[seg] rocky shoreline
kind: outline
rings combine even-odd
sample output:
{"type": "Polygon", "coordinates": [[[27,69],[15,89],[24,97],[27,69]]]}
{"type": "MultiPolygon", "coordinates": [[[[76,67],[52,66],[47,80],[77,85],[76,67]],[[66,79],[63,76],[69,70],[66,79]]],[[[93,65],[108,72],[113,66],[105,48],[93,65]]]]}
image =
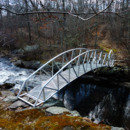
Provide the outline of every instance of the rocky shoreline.
{"type": "MultiPolygon", "coordinates": [[[[2,69],[1,67],[0,71],[4,73],[1,74],[1,78],[3,74],[5,77],[0,79],[0,111],[7,111],[7,113],[10,111],[19,112],[26,111],[30,110],[31,112],[33,109],[29,106],[21,101],[17,100],[17,97],[16,97],[18,90],[21,85],[23,81],[29,74],[33,72],[33,70],[24,69],[17,67],[15,67],[12,63],[7,60],[6,59],[3,63],[3,59],[1,59],[1,66],[3,66],[6,68],[2,69]],[[17,76],[16,74],[17,71],[17,76]]],[[[95,71],[88,73],[88,74],[81,77],[81,80],[88,79],[89,81],[98,83],[103,82],[105,83],[108,82],[112,84],[118,85],[130,88],[129,72],[126,69],[118,67],[110,68],[109,67],[107,68],[99,69],[95,71]],[[114,81],[113,79],[114,76],[114,81]],[[123,77],[122,75],[123,73],[123,77]]],[[[78,117],[87,123],[91,122],[90,128],[92,127],[93,128],[91,125],[95,125],[96,126],[95,129],[106,129],[119,130],[123,130],[123,128],[116,128],[105,125],[99,125],[101,124],[96,125],[97,124],[92,123],[92,121],[86,117],[81,117],[79,113],[76,111],[71,111],[65,108],[62,102],[59,101],[53,98],[52,98],[41,106],[40,105],[39,109],[45,112],[47,117],[51,115],[51,116],[55,115],[59,116],[60,115],[74,117],[78,117]]],[[[65,130],[70,129],[75,129],[75,127],[71,126],[66,126],[62,128],[65,130]]],[[[0,120],[0,129],[3,129],[7,126],[3,127],[1,121],[0,120]]],[[[78,126],[81,127],[83,130],[86,126],[84,125],[82,128],[82,126],[78,126]]],[[[6,119],[4,118],[0,116],[1,120],[6,119]]],[[[45,76],[45,80],[47,78],[49,78],[45,76]]],[[[5,116],[7,116],[6,113],[5,116]]],[[[100,123],[102,124],[103,122],[100,123]]]]}

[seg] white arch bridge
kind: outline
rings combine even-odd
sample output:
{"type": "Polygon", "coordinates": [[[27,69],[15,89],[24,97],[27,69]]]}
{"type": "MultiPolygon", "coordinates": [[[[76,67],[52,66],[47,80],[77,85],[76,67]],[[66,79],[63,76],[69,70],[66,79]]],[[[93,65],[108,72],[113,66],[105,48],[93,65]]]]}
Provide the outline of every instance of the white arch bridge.
{"type": "Polygon", "coordinates": [[[64,52],[56,56],[43,65],[28,77],[23,83],[19,91],[18,96],[19,99],[32,106],[35,107],[43,103],[50,98],[61,89],[71,82],[73,81],[84,74],[90,71],[100,67],[113,66],[114,64],[114,54],[112,50],[111,49],[109,53],[104,52],[101,50],[93,49],[95,50],[89,50],[85,48],[76,48],[64,52]],[[48,79],[46,81],[45,78],[45,74],[48,75],[48,79]]]}

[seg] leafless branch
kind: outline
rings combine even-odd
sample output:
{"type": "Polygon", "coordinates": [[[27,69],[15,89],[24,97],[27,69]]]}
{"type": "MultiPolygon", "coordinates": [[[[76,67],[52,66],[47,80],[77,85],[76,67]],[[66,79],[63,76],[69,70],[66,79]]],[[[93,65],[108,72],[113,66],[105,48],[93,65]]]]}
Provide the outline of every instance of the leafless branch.
{"type": "Polygon", "coordinates": [[[114,0],[111,0],[110,4],[103,10],[97,13],[96,13],[92,16],[86,19],[83,18],[83,17],[70,13],[69,12],[70,15],[78,18],[84,21],[87,21],[93,18],[101,13],[102,13],[108,9],[110,7],[114,0]]]}
{"type": "Polygon", "coordinates": [[[73,16],[78,18],[84,21],[87,21],[93,18],[98,15],[102,14],[103,13],[111,13],[116,15],[122,18],[129,19],[130,19],[130,18],[127,18],[119,14],[129,11],[130,11],[130,9],[123,11],[119,12],[115,12],[107,11],[106,10],[110,7],[114,0],[112,0],[108,6],[103,10],[99,12],[94,13],[96,12],[94,11],[95,12],[85,13],[86,12],[78,13],[72,13],[72,9],[74,9],[73,4],[71,6],[71,11],[70,12],[56,11],[35,11],[29,12],[17,13],[10,10],[6,8],[0,7],[0,10],[4,10],[11,13],[11,14],[18,15],[30,15],[33,14],[31,15],[36,14],[49,14],[47,13],[52,14],[64,14],[73,16]],[[82,17],[78,15],[87,15],[88,14],[92,14],[94,15],[90,17],[85,19],[82,17]]]}

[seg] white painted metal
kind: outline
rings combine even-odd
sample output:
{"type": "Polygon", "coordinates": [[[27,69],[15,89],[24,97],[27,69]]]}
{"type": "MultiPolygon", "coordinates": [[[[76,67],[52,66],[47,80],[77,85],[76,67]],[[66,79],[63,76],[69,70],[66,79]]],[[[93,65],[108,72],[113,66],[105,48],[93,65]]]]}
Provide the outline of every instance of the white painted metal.
{"type": "Polygon", "coordinates": [[[47,100],[51,97],[57,92],[65,86],[79,77],[84,74],[99,67],[112,66],[114,65],[114,55],[112,50],[110,50],[109,54],[102,52],[104,51],[98,50],[88,50],[85,48],[75,48],[77,49],[72,49],[64,52],[55,57],[42,66],[27,78],[22,85],[18,95],[18,98],[23,101],[34,107],[35,107],[39,105],[47,100]],[[42,77],[43,72],[48,75],[49,75],[49,78],[45,81],[43,81],[41,77],[42,77]],[[39,81],[38,81],[35,83],[34,84],[32,80],[33,80],[35,76],[39,76],[39,81]],[[49,70],[46,70],[48,65],[50,66],[49,70]],[[25,99],[25,96],[28,97],[28,100],[25,99]],[[55,69],[57,69],[56,72],[55,71],[54,73],[55,69]]]}

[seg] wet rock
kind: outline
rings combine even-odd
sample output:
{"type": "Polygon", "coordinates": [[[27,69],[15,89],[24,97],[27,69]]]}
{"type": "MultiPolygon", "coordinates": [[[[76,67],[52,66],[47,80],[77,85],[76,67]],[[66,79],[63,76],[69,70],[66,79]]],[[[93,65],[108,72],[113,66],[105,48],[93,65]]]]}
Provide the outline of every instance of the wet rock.
{"type": "Polygon", "coordinates": [[[70,112],[72,116],[80,116],[79,112],[75,110],[73,111],[68,111],[70,112]]]}
{"type": "Polygon", "coordinates": [[[58,100],[54,99],[55,98],[51,98],[45,102],[42,107],[43,108],[47,108],[53,106],[58,106],[63,107],[64,106],[63,103],[58,100]]]}
{"type": "Polygon", "coordinates": [[[50,107],[46,109],[46,113],[47,112],[54,114],[61,114],[65,112],[69,112],[69,110],[65,108],[61,107],[50,107]]]}
{"type": "Polygon", "coordinates": [[[16,60],[18,61],[13,61],[13,63],[14,65],[19,67],[23,66],[23,65],[21,60],[16,60]]]}
{"type": "Polygon", "coordinates": [[[8,107],[8,108],[13,109],[15,109],[19,107],[24,107],[25,108],[29,106],[25,103],[21,101],[17,101],[15,102],[8,107]]]}
{"type": "Polygon", "coordinates": [[[111,130],[126,130],[124,128],[116,127],[112,127],[111,130]]]}
{"type": "Polygon", "coordinates": [[[120,84],[120,86],[124,86],[125,87],[130,88],[130,82],[124,82],[120,84]]]}
{"type": "Polygon", "coordinates": [[[46,109],[46,112],[48,112],[52,114],[61,114],[65,112],[69,112],[71,114],[69,115],[76,116],[80,116],[80,114],[76,111],[70,111],[67,109],[63,107],[58,107],[54,106],[56,107],[50,107],[46,109]]]}
{"type": "Polygon", "coordinates": [[[15,94],[10,91],[1,91],[1,96],[4,97],[11,96],[15,96],[13,95],[15,94]]]}
{"type": "Polygon", "coordinates": [[[23,49],[20,49],[16,50],[16,53],[21,54],[25,53],[24,52],[24,50],[23,49]]]}
{"type": "Polygon", "coordinates": [[[16,81],[24,81],[33,71],[34,70],[28,69],[24,69],[14,66],[14,64],[9,61],[9,59],[0,58],[0,84],[11,83],[11,84],[14,83],[15,85],[16,81]]]}
{"type": "Polygon", "coordinates": [[[40,61],[22,61],[22,64],[24,68],[34,69],[38,69],[41,65],[40,61]]]}
{"type": "Polygon", "coordinates": [[[24,51],[33,51],[38,49],[39,47],[39,45],[30,45],[32,46],[28,45],[25,47],[24,46],[24,51]]]}
{"type": "Polygon", "coordinates": [[[8,96],[2,101],[9,102],[13,102],[17,100],[17,97],[15,96],[8,96]]]}

